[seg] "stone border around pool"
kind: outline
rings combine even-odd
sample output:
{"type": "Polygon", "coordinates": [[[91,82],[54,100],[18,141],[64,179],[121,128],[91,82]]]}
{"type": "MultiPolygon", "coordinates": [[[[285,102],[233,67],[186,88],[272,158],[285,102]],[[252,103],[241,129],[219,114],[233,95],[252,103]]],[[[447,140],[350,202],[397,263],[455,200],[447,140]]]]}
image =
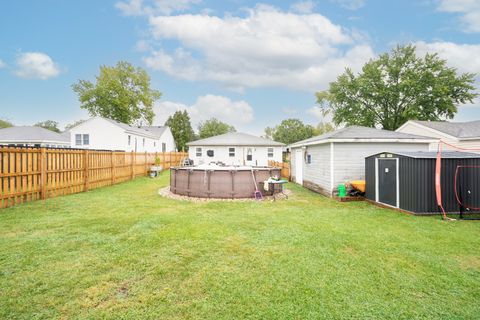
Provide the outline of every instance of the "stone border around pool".
{"type": "MultiPolygon", "coordinates": [[[[253,198],[249,198],[228,199],[218,198],[207,198],[191,197],[172,193],[169,186],[159,189],[158,194],[163,197],[175,200],[179,200],[195,202],[209,202],[213,201],[234,202],[247,202],[258,201],[253,198]]],[[[284,190],[285,195],[280,193],[275,196],[275,201],[282,201],[287,199],[284,195],[290,197],[292,193],[291,190],[286,189],[288,190],[284,190]]],[[[264,201],[274,201],[273,196],[264,196],[264,201]]]]}

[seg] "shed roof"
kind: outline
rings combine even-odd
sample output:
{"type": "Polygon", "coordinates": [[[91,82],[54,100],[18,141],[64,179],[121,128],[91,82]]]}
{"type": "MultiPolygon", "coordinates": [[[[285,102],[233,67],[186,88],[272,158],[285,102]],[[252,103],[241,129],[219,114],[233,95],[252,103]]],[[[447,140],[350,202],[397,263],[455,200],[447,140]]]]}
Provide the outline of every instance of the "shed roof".
{"type": "Polygon", "coordinates": [[[360,139],[368,141],[378,140],[387,141],[395,141],[400,140],[416,142],[421,141],[428,141],[432,142],[437,140],[430,137],[421,136],[386,130],[367,127],[359,126],[350,126],[330,132],[291,144],[290,147],[298,147],[304,145],[311,145],[323,143],[331,141],[340,142],[344,141],[345,142],[360,139]]]}
{"type": "MultiPolygon", "coordinates": [[[[376,155],[384,153],[389,153],[393,154],[412,158],[427,159],[434,159],[438,156],[436,151],[420,151],[412,152],[408,152],[383,152],[375,154],[376,155]]],[[[441,155],[441,159],[454,159],[475,158],[480,158],[480,154],[463,152],[455,151],[444,151],[441,155]]]]}
{"type": "Polygon", "coordinates": [[[480,120],[465,122],[457,122],[435,121],[425,121],[413,120],[411,121],[418,124],[435,130],[460,139],[476,138],[480,138],[480,120]]]}
{"type": "Polygon", "coordinates": [[[279,142],[264,138],[244,133],[236,132],[232,132],[224,134],[215,136],[199,140],[193,141],[186,144],[189,146],[284,146],[284,144],[279,142]]]}
{"type": "Polygon", "coordinates": [[[29,126],[16,126],[12,127],[0,129],[0,141],[3,142],[26,142],[30,141],[35,142],[53,142],[70,143],[70,139],[66,136],[52,131],[41,127],[29,126]]]}

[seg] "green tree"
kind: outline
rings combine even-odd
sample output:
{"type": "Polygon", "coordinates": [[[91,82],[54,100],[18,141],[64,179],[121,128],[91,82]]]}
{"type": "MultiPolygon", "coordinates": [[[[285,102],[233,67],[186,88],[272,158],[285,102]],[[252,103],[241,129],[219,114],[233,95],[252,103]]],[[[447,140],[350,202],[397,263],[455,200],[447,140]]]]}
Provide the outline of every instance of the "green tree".
{"type": "Polygon", "coordinates": [[[190,118],[186,110],[182,111],[176,111],[173,115],[169,117],[165,123],[165,125],[170,127],[173,136],[178,150],[181,151],[185,151],[188,149],[186,145],[187,142],[194,140],[194,132],[191,125],[190,118]]]}
{"type": "Polygon", "coordinates": [[[470,73],[458,74],[456,69],[448,67],[445,60],[440,59],[437,54],[427,54],[423,57],[417,57],[415,47],[411,45],[398,46],[389,53],[382,54],[377,59],[371,60],[363,66],[362,72],[356,75],[348,68],[335,82],[331,83],[328,92],[317,92],[317,102],[324,110],[333,112],[333,120],[335,124],[360,125],[371,127],[381,126],[385,129],[394,130],[409,120],[434,120],[452,119],[457,111],[457,105],[472,102],[477,95],[474,91],[475,74],[470,73]]]}
{"type": "Polygon", "coordinates": [[[0,119],[0,128],[6,128],[15,126],[13,124],[13,123],[10,122],[6,120],[2,119],[0,119]]]}
{"type": "Polygon", "coordinates": [[[54,132],[60,133],[61,131],[58,127],[58,122],[51,120],[47,120],[45,121],[39,122],[33,125],[35,126],[44,128],[54,132]]]}
{"type": "Polygon", "coordinates": [[[314,134],[315,136],[324,134],[335,130],[335,126],[331,123],[327,122],[320,122],[314,129],[314,134]]]}
{"type": "Polygon", "coordinates": [[[121,61],[115,67],[103,66],[100,67],[100,74],[96,78],[95,83],[85,80],[79,80],[77,84],[72,85],[73,91],[77,93],[81,104],[81,108],[85,109],[93,116],[100,116],[112,119],[129,124],[141,124],[145,122],[151,126],[154,117],[153,106],[154,102],[160,98],[161,93],[150,88],[150,78],[146,71],[127,62],[121,61]]]}
{"type": "Polygon", "coordinates": [[[202,139],[230,132],[235,132],[236,130],[234,127],[215,118],[210,119],[202,122],[198,125],[199,137],[200,138],[202,139]]]}
{"type": "Polygon", "coordinates": [[[298,119],[285,119],[278,125],[273,128],[269,127],[265,128],[265,134],[268,138],[270,135],[273,140],[287,144],[289,144],[312,137],[315,133],[315,129],[313,126],[304,124],[303,122],[298,119]]]}
{"type": "Polygon", "coordinates": [[[65,127],[65,131],[67,131],[76,126],[86,121],[87,120],[77,120],[70,124],[67,124],[65,127]]]}

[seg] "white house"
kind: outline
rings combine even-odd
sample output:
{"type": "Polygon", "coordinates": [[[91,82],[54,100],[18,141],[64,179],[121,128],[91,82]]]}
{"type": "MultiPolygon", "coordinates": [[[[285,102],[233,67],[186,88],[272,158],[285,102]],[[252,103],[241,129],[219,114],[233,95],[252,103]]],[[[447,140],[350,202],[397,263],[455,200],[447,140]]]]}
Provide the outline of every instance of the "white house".
{"type": "Polygon", "coordinates": [[[269,160],[280,162],[282,161],[282,151],[283,143],[278,142],[244,133],[232,132],[187,143],[189,150],[189,158],[193,160],[195,164],[207,164],[211,162],[221,162],[227,165],[242,165],[267,166],[269,160]]]}
{"type": "Polygon", "coordinates": [[[66,148],[70,147],[70,140],[68,136],[64,134],[60,134],[44,128],[32,126],[17,126],[0,129],[0,145],[24,146],[37,147],[45,147],[66,148]]]}
{"type": "Polygon", "coordinates": [[[351,126],[298,142],[290,145],[291,153],[291,170],[292,180],[312,190],[331,197],[337,190],[338,185],[354,180],[365,180],[365,158],[373,154],[385,151],[393,152],[398,151],[428,151],[430,144],[437,140],[427,137],[397,132],[357,126],[351,126]]]}
{"type": "Polygon", "coordinates": [[[173,136],[169,127],[135,127],[113,120],[101,117],[94,117],[74,127],[69,130],[72,149],[73,148],[131,151],[140,152],[168,152],[175,151],[175,145],[173,136]]]}
{"type": "MultiPolygon", "coordinates": [[[[427,136],[444,141],[455,146],[462,148],[467,148],[480,149],[480,120],[467,122],[454,122],[432,121],[424,121],[410,120],[395,131],[400,132],[427,136]]],[[[430,145],[430,150],[435,151],[438,147],[438,143],[434,143],[430,145]]],[[[455,149],[444,145],[443,149],[455,149]]]]}

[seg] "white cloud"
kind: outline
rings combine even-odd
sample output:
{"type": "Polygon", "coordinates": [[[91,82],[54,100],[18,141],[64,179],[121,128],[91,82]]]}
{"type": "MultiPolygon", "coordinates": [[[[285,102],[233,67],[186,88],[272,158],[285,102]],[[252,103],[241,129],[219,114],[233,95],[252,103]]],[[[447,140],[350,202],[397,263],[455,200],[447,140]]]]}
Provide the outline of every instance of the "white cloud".
{"type": "Polygon", "coordinates": [[[315,2],[314,2],[310,0],[306,0],[308,1],[303,1],[297,2],[291,5],[290,9],[295,12],[303,14],[311,13],[313,12],[316,5],[315,2]]]}
{"type": "Polygon", "coordinates": [[[324,118],[322,109],[321,108],[317,106],[314,106],[306,110],[306,113],[309,115],[314,117],[315,119],[320,120],[324,118]]]}
{"type": "Polygon", "coordinates": [[[450,42],[438,42],[428,43],[421,41],[415,43],[418,54],[423,55],[428,52],[431,53],[437,53],[442,58],[447,60],[448,65],[456,68],[461,72],[468,72],[477,73],[477,76],[480,76],[480,44],[473,45],[471,44],[458,44],[450,42]]]}
{"type": "Polygon", "coordinates": [[[365,0],[330,0],[332,1],[340,5],[340,6],[349,10],[357,10],[364,6],[365,4],[365,0]]]}
{"type": "Polygon", "coordinates": [[[125,15],[133,16],[163,14],[168,15],[178,11],[184,11],[190,9],[190,7],[201,2],[201,0],[152,0],[148,1],[142,0],[128,0],[124,1],[120,1],[115,4],[115,7],[121,11],[125,15]]]}
{"type": "Polygon", "coordinates": [[[253,122],[254,116],[252,107],[246,101],[233,101],[229,98],[224,96],[210,95],[199,96],[193,105],[186,105],[181,103],[166,101],[158,103],[154,108],[156,116],[154,121],[156,125],[163,125],[170,115],[172,115],[175,111],[186,110],[189,114],[193,125],[195,129],[199,122],[209,119],[213,117],[237,127],[253,122]]]}
{"type": "Polygon", "coordinates": [[[461,20],[463,24],[463,31],[468,32],[480,32],[480,1],[476,0],[440,0],[438,10],[443,12],[456,13],[461,15],[461,20]]]}
{"type": "Polygon", "coordinates": [[[0,60],[0,69],[4,68],[5,66],[6,68],[6,63],[1,59],[0,60]]]}
{"type": "Polygon", "coordinates": [[[359,37],[357,32],[352,32],[332,23],[329,19],[319,14],[297,14],[290,12],[285,12],[270,6],[260,5],[248,10],[246,17],[228,15],[222,18],[208,15],[182,15],[149,17],[153,39],[161,46],[163,40],[176,40],[180,45],[170,53],[162,49],[153,52],[143,60],[149,68],[161,71],[178,78],[195,81],[207,80],[220,82],[229,87],[240,89],[246,87],[284,87],[309,91],[322,89],[348,66],[358,71],[363,64],[374,55],[373,50],[359,37]]]}
{"type": "Polygon", "coordinates": [[[47,54],[39,52],[26,52],[18,55],[16,62],[18,68],[15,72],[16,75],[22,78],[26,78],[39,79],[46,80],[46,79],[58,76],[60,74],[60,70],[58,66],[47,54]]]}

